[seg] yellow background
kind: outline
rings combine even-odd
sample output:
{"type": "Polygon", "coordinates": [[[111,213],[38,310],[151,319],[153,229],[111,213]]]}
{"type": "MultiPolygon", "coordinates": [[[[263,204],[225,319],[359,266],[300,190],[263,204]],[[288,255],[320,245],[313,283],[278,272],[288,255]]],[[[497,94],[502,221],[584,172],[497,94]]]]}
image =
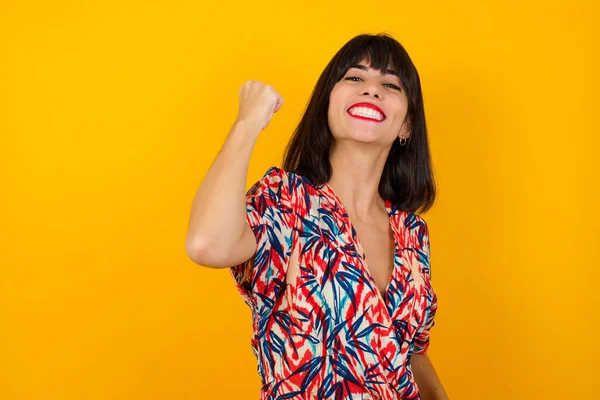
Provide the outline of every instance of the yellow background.
{"type": "Polygon", "coordinates": [[[286,102],[256,143],[247,186],[261,177],[269,166],[281,164],[282,151],[301,116],[319,74],[336,51],[356,33],[390,32],[406,47],[420,73],[439,195],[436,206],[425,215],[431,234],[433,282],[440,304],[429,354],[451,399],[600,399],[598,328],[599,211],[598,146],[598,8],[593,1],[424,1],[262,2],[250,3],[175,1],[163,2],[133,1],[12,1],[0,5],[0,245],[0,399],[258,399],[259,381],[250,344],[250,311],[236,291],[228,271],[202,268],[187,258],[184,245],[191,200],[237,115],[238,89],[249,78],[272,84],[286,102]]]}

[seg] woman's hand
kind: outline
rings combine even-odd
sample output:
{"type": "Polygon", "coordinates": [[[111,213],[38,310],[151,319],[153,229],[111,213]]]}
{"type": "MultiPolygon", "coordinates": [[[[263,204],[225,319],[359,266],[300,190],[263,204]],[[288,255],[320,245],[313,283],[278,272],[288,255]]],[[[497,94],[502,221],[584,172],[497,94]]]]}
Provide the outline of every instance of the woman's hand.
{"type": "Polygon", "coordinates": [[[239,92],[239,110],[236,122],[243,122],[246,124],[254,125],[261,131],[267,127],[274,113],[278,111],[283,104],[283,98],[276,92],[272,86],[258,81],[249,80],[241,86],[239,92]]]}

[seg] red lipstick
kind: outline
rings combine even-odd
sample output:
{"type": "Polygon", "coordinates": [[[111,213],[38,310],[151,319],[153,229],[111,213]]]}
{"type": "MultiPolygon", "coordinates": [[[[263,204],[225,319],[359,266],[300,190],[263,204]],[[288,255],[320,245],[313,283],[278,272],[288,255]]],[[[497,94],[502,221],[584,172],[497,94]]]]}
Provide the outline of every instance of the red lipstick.
{"type": "Polygon", "coordinates": [[[346,110],[351,116],[355,118],[368,120],[371,121],[381,122],[386,119],[385,113],[377,106],[371,103],[365,102],[360,102],[354,104],[346,110]],[[358,115],[353,115],[349,113],[350,109],[355,108],[353,107],[358,107],[369,108],[374,110],[378,112],[383,116],[383,120],[378,120],[371,118],[358,115]]]}

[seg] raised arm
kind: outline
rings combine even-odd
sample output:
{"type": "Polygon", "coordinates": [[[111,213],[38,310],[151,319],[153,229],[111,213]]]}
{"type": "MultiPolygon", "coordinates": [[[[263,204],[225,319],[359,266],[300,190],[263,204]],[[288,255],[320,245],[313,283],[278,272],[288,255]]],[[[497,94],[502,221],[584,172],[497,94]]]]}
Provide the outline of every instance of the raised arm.
{"type": "Polygon", "coordinates": [[[254,254],[256,247],[256,240],[245,219],[245,190],[248,168],[252,150],[261,130],[267,127],[273,115],[284,104],[280,95],[270,86],[257,81],[247,81],[240,89],[240,109],[237,118],[222,147],[199,187],[193,199],[185,245],[187,255],[195,262],[206,267],[225,268],[247,260],[254,254]]]}

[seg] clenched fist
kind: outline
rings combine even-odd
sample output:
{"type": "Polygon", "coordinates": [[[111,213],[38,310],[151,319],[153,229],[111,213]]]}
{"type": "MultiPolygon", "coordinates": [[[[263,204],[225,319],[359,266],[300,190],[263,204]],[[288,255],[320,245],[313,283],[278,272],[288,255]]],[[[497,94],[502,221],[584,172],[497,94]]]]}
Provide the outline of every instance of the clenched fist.
{"type": "Polygon", "coordinates": [[[239,94],[239,106],[238,115],[235,122],[240,121],[254,125],[262,131],[267,127],[274,113],[278,111],[283,104],[283,98],[276,92],[272,86],[258,81],[249,80],[240,87],[239,94]]]}

